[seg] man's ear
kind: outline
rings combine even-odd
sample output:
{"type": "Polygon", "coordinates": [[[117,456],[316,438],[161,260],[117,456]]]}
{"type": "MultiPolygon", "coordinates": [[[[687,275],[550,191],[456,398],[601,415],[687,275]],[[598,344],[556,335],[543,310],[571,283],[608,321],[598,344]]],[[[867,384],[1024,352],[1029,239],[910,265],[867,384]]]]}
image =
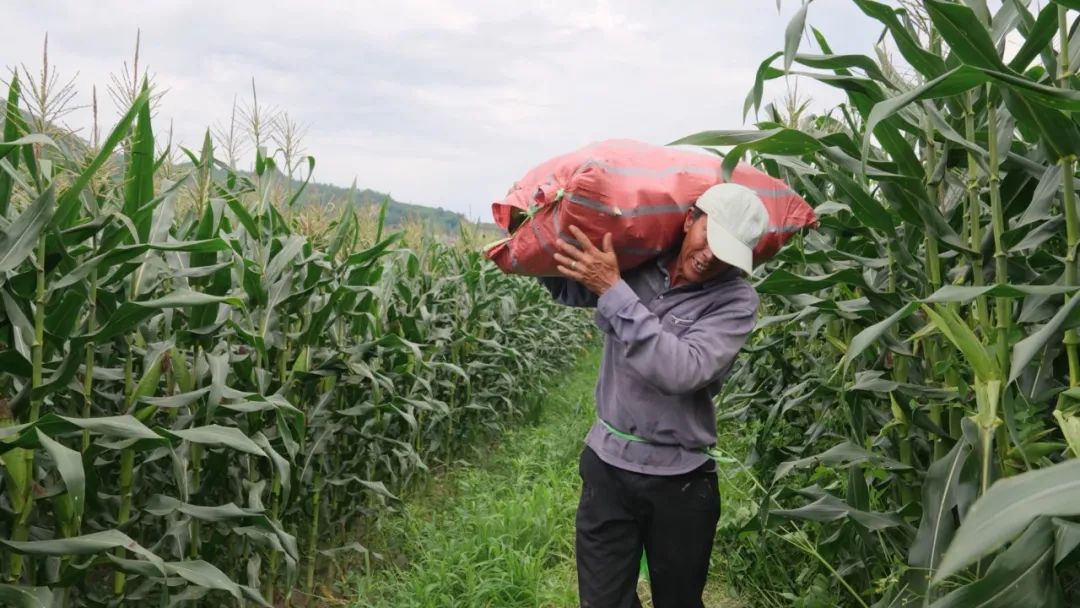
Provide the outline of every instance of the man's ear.
{"type": "Polygon", "coordinates": [[[694,221],[693,210],[688,210],[686,215],[684,219],[684,223],[683,230],[684,234],[688,233],[694,221]]]}

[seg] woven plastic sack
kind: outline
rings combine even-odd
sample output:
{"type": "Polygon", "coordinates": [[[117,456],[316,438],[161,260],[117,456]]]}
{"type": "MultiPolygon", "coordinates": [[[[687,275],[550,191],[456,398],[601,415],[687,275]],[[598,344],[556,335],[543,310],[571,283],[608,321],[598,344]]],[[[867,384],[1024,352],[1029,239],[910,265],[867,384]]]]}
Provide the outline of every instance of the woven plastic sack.
{"type": "MultiPolygon", "coordinates": [[[[721,182],[721,159],[712,154],[627,140],[605,140],[549,160],[531,170],[511,188],[505,199],[491,205],[495,223],[511,235],[486,247],[485,252],[504,272],[537,276],[558,276],[553,256],[557,238],[575,241],[566,228],[575,224],[595,243],[600,243],[605,232],[611,232],[621,269],[633,268],[681,242],[686,211],[706,189],[721,182]]],[[[733,171],[732,182],[753,189],[768,209],[769,228],[754,250],[755,266],[774,256],[793,234],[817,223],[813,209],[782,181],[742,163],[733,171]]]]}

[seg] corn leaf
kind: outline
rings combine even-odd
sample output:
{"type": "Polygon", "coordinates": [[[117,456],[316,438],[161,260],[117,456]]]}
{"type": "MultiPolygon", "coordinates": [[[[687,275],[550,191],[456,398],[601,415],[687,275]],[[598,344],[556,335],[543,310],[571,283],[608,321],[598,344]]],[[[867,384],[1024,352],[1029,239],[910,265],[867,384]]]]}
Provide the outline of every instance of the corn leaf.
{"type": "Polygon", "coordinates": [[[45,191],[12,222],[0,232],[0,273],[14,270],[30,256],[38,242],[38,238],[48,225],[56,209],[56,202],[51,184],[45,191]]]}
{"type": "Polygon", "coordinates": [[[784,69],[787,70],[791,67],[794,57],[798,50],[800,41],[804,31],[807,11],[812,0],[803,0],[802,4],[790,20],[785,33],[784,56],[784,69]]]}
{"type": "MultiPolygon", "coordinates": [[[[1037,519],[1046,516],[1071,516],[1080,514],[1080,460],[1071,460],[997,481],[972,507],[945,555],[940,568],[933,578],[935,582],[941,581],[1012,540],[1037,519]]],[[[1026,546],[1021,541],[1013,546],[1026,546]]]]}
{"type": "Polygon", "coordinates": [[[969,327],[953,310],[946,307],[934,307],[923,305],[922,309],[926,313],[930,320],[964,356],[971,365],[977,378],[983,381],[989,382],[1002,379],[1002,372],[996,361],[988,354],[986,349],[969,327]]]}
{"type": "Polygon", "coordinates": [[[13,608],[49,608],[54,605],[53,593],[48,587],[30,587],[0,584],[0,599],[4,604],[13,608]]]}
{"type": "Polygon", "coordinates": [[[1012,546],[994,560],[984,577],[950,593],[943,598],[931,604],[931,608],[1008,608],[1024,605],[1052,608],[1064,606],[1064,597],[1054,569],[1054,530],[1048,518],[1038,518],[1012,546]]]}

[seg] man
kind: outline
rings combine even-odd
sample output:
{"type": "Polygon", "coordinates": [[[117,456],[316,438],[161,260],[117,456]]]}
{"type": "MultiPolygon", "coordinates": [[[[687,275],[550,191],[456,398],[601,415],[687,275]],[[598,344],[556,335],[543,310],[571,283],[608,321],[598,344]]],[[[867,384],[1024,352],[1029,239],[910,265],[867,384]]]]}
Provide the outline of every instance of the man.
{"type": "Polygon", "coordinates": [[[687,213],[680,247],[621,275],[609,233],[598,250],[576,226],[569,229],[577,245],[560,239],[555,257],[564,278],[540,278],[559,303],[596,308],[595,321],[606,337],[596,393],[597,420],[588,433],[579,468],[583,486],[576,518],[576,549],[580,599],[583,608],[640,608],[636,587],[642,550],[646,552],[654,604],[658,608],[700,608],[720,507],[715,466],[704,451],[716,443],[714,398],[754,325],[759,297],[744,276],[752,272],[752,249],[767,227],[767,210],[751,189],[732,184],[719,184],[707,190],[687,213]]]}

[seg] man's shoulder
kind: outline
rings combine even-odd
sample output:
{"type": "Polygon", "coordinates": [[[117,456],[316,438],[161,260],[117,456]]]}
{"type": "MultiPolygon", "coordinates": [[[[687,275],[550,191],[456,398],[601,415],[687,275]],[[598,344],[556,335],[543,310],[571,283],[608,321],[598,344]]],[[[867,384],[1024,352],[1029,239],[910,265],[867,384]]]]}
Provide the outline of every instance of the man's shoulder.
{"type": "Polygon", "coordinates": [[[756,311],[760,301],[759,295],[751,282],[745,277],[738,275],[713,285],[714,299],[717,308],[742,308],[747,310],[756,311]]]}

